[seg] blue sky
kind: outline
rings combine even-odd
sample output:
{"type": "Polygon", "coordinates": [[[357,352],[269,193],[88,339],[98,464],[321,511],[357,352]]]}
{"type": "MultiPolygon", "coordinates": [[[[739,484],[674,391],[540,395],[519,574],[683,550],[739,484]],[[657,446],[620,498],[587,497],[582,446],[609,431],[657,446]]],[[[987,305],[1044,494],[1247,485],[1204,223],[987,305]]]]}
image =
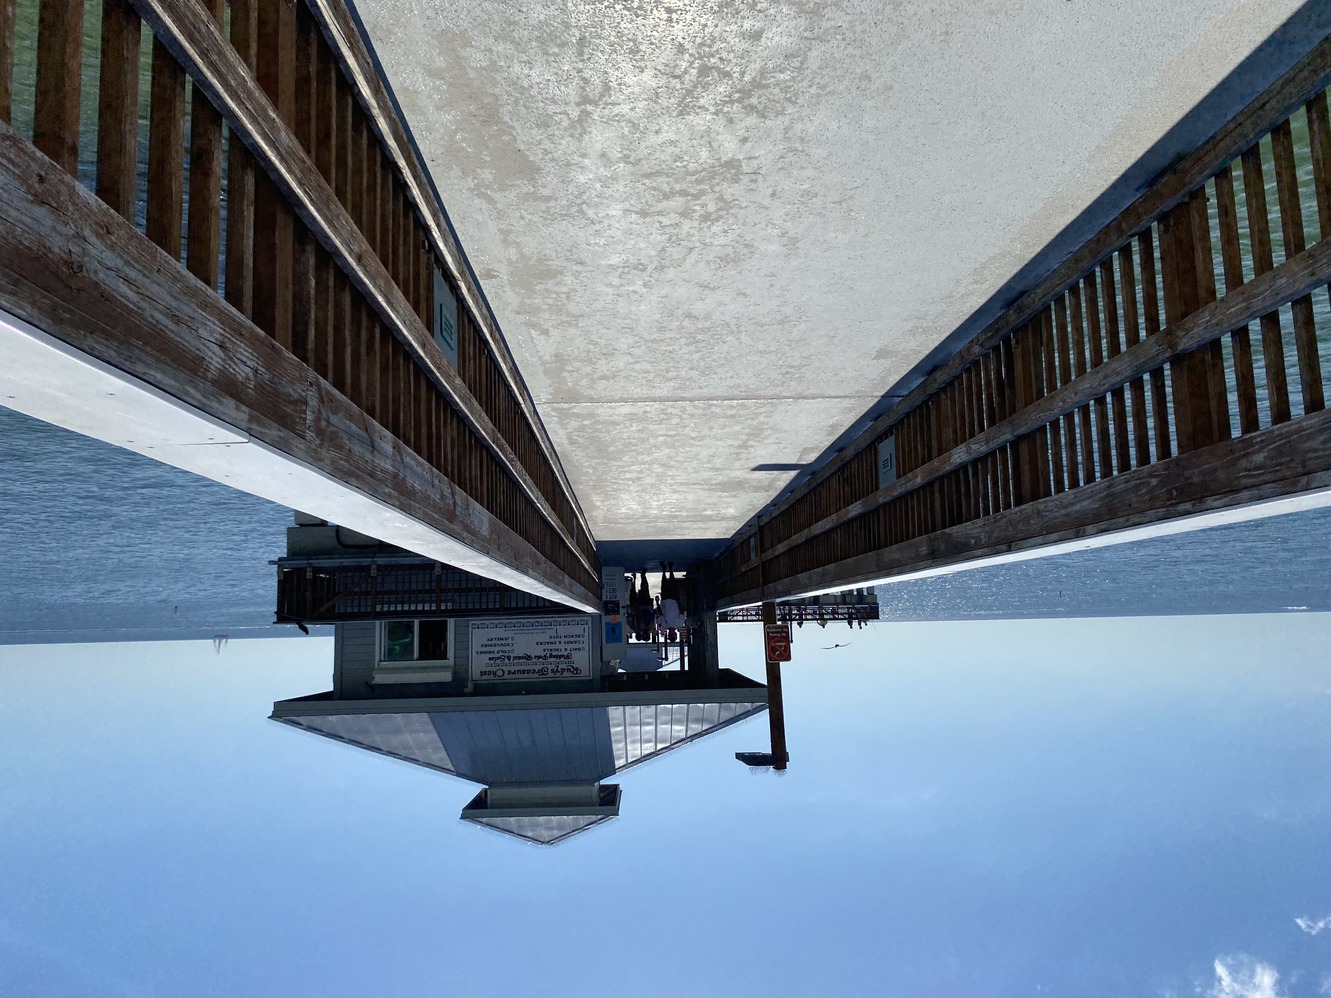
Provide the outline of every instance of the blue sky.
{"type": "MultiPolygon", "coordinates": [[[[1265,616],[893,624],[862,631],[798,630],[794,663],[786,671],[791,769],[785,777],[749,775],[732,753],[766,746],[765,720],[748,722],[625,774],[621,818],[546,851],[457,821],[476,787],[267,721],[272,701],[329,688],[330,640],[233,641],[218,655],[209,642],[0,647],[0,857],[0,994],[20,996],[510,994],[1007,996],[1011,995],[1293,998],[1331,993],[1331,928],[1312,933],[1331,912],[1331,614],[1265,616]],[[824,638],[853,644],[823,653],[824,638]]],[[[722,629],[726,665],[759,674],[757,629],[737,624],[722,629]]]]}

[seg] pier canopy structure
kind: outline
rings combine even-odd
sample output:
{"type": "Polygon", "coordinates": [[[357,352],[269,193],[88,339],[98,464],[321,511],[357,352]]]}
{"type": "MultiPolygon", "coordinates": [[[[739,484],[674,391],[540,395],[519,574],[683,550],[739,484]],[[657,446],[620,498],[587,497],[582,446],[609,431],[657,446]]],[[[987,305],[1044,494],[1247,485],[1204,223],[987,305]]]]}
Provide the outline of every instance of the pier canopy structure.
{"type": "Polygon", "coordinates": [[[707,610],[848,589],[914,573],[1325,501],[1331,484],[1331,425],[1323,392],[1331,346],[1331,119],[1331,0],[1128,0],[1114,5],[1017,0],[987,9],[951,3],[559,5],[363,0],[0,0],[0,403],[225,482],[467,573],[579,611],[602,611],[603,569],[679,561],[707,610]]]}
{"type": "Polygon", "coordinates": [[[946,2],[717,3],[533,5],[417,0],[407,14],[396,0],[356,0],[364,27],[551,433],[605,555],[617,565],[642,552],[715,553],[763,507],[879,415],[1109,221],[1177,158],[1193,150],[1317,43],[1328,27],[1324,7],[1297,0],[1132,0],[1119,4],[1015,2],[986,7],[946,2]],[[618,544],[670,538],[675,546],[618,544]]]}

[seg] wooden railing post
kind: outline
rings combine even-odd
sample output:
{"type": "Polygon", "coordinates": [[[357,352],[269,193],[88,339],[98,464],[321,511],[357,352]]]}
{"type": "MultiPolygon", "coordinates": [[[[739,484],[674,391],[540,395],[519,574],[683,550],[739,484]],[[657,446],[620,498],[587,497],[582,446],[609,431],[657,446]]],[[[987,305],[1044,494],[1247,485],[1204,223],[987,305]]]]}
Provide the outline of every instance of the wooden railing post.
{"type": "MultiPolygon", "coordinates": [[[[189,205],[186,256],[189,270],[211,288],[216,289],[219,281],[219,267],[222,161],[222,121],[220,115],[197,86],[192,93],[190,117],[189,205]]],[[[219,25],[224,22],[226,0],[205,0],[208,8],[219,25]]]]}
{"type": "MultiPolygon", "coordinates": [[[[255,181],[254,264],[254,322],[287,349],[293,348],[292,329],[294,246],[294,216],[291,208],[266,173],[259,172],[255,181]]],[[[296,41],[295,10],[293,0],[258,0],[256,79],[273,104],[282,122],[288,126],[295,125],[295,63],[296,41]]]]}
{"type": "Polygon", "coordinates": [[[101,38],[101,59],[99,87],[97,196],[130,222],[134,221],[135,200],[141,25],[139,16],[128,0],[103,0],[101,38]]]}
{"type": "Polygon", "coordinates": [[[10,123],[12,115],[12,96],[14,60],[16,40],[16,16],[17,0],[0,0],[0,121],[10,123]]]}
{"type": "MultiPolygon", "coordinates": [[[[1203,305],[1198,279],[1192,203],[1185,202],[1168,211],[1161,222],[1161,256],[1166,324],[1172,327],[1203,305]]],[[[1196,350],[1170,360],[1170,375],[1178,449],[1181,454],[1209,445],[1219,439],[1213,416],[1208,359],[1203,351],[1196,350]]]]}
{"type": "Polygon", "coordinates": [[[83,0],[42,0],[39,15],[36,90],[33,144],[72,176],[78,174],[79,128],[81,85],[81,49],[84,8],[83,0]]]}
{"type": "MultiPolygon", "coordinates": [[[[232,129],[228,139],[226,256],[225,299],[239,312],[249,318],[254,316],[253,282],[253,267],[254,205],[256,169],[252,154],[232,129]]],[[[231,0],[230,36],[232,45],[252,74],[255,70],[257,59],[257,0],[231,0]]]]}

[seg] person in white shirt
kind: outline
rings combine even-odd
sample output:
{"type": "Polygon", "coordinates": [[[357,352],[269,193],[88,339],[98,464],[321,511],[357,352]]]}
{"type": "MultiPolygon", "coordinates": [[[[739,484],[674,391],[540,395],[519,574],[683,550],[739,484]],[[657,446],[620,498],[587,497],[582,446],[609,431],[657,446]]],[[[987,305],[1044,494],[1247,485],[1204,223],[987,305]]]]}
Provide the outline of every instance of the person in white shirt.
{"type": "Polygon", "coordinates": [[[680,605],[679,599],[682,588],[681,582],[674,577],[673,563],[666,563],[667,573],[661,584],[660,619],[660,627],[664,630],[668,640],[672,641],[677,640],[678,632],[685,628],[687,622],[680,605]]]}

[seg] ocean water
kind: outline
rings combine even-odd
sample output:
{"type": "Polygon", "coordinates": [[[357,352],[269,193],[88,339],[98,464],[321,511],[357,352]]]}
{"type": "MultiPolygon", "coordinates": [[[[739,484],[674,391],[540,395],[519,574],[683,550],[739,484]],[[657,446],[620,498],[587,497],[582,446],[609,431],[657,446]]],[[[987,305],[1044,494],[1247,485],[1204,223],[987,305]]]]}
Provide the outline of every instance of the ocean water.
{"type": "Polygon", "coordinates": [[[276,575],[269,561],[285,553],[285,527],[292,522],[289,510],[141,456],[0,408],[0,539],[8,556],[0,584],[0,642],[21,643],[60,640],[132,640],[153,637],[197,637],[287,634],[292,627],[272,628],[276,575]]]}
{"type": "Polygon", "coordinates": [[[883,586],[877,590],[884,620],[937,620],[1180,615],[1331,611],[1331,509],[1318,509],[1102,548],[883,586]]]}
{"type": "MultiPolygon", "coordinates": [[[[269,562],[284,553],[289,510],[120,449],[0,408],[0,536],[10,557],[0,580],[0,643],[292,634],[292,627],[272,627],[276,572],[269,562]]],[[[1151,540],[880,587],[879,596],[885,621],[1323,611],[1331,609],[1331,510],[1315,510],[1151,540]]]]}

